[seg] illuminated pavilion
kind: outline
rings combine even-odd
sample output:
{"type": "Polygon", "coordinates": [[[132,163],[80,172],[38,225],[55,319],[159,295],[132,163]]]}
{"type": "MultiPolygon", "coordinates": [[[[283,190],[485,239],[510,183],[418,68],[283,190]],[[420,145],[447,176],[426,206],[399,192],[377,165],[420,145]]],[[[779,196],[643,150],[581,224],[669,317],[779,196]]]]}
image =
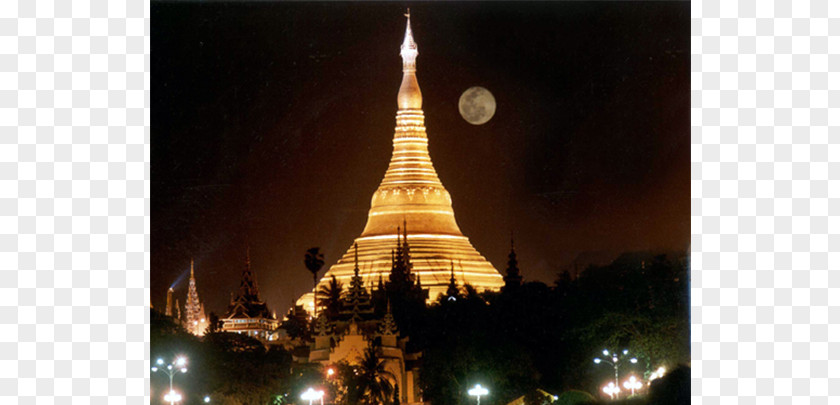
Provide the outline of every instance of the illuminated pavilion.
{"type": "MultiPolygon", "coordinates": [[[[413,38],[409,17],[400,51],[403,64],[403,76],[397,99],[398,103],[392,158],[382,181],[372,198],[367,223],[361,235],[352,243],[343,257],[326,272],[317,286],[326,285],[332,276],[348,286],[354,274],[354,258],[353,245],[357,243],[359,259],[365,284],[372,285],[381,277],[387,278],[392,264],[392,252],[398,241],[399,227],[403,225],[411,250],[412,272],[429,291],[429,300],[434,302],[440,294],[445,294],[450,283],[451,274],[450,263],[454,264],[454,274],[460,284],[470,284],[478,290],[498,290],[505,284],[501,275],[472,245],[467,237],[462,234],[455,219],[451,196],[442,184],[434,168],[430,157],[422,107],[422,96],[416,76],[416,61],[419,49],[413,38]]],[[[311,312],[313,304],[311,291],[297,301],[311,312]]]]}

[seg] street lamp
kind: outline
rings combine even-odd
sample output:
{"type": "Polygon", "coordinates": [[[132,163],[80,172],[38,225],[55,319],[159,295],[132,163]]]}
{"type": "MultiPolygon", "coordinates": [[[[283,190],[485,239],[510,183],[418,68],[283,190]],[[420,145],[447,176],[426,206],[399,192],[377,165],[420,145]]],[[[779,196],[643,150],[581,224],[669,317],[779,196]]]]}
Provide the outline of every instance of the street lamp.
{"type": "Polygon", "coordinates": [[[316,400],[320,400],[322,405],[323,405],[323,400],[324,392],[319,390],[320,391],[316,391],[310,387],[301,395],[301,400],[308,400],[310,405],[312,405],[312,402],[316,400]]]}
{"type": "Polygon", "coordinates": [[[602,388],[603,392],[610,396],[610,399],[615,399],[620,392],[620,388],[614,383],[610,382],[602,388]]]}
{"type": "Polygon", "coordinates": [[[164,362],[162,358],[157,358],[155,365],[151,369],[152,372],[156,372],[159,370],[163,372],[169,376],[170,389],[168,394],[165,395],[164,399],[172,404],[181,400],[181,396],[173,390],[173,379],[175,374],[179,372],[183,373],[187,373],[186,362],[186,357],[177,357],[174,362],[169,364],[164,367],[164,362]]]}
{"type": "Polygon", "coordinates": [[[635,395],[635,390],[641,388],[642,384],[641,385],[641,381],[637,380],[635,376],[631,375],[628,379],[628,380],[624,382],[623,386],[631,391],[631,395],[635,395]]]}
{"type": "MultiPolygon", "coordinates": [[[[594,364],[599,364],[603,362],[612,365],[614,369],[614,386],[618,387],[619,383],[618,378],[618,374],[619,366],[620,362],[624,360],[625,357],[629,355],[629,350],[625,349],[622,351],[621,355],[613,352],[610,356],[610,351],[606,349],[602,350],[603,357],[601,358],[596,357],[594,360],[594,364]]],[[[634,356],[628,360],[634,364],[638,361],[634,356]]]]}
{"type": "Polygon", "coordinates": [[[210,396],[205,396],[203,400],[205,403],[209,403],[211,399],[210,400],[210,396]]]}
{"type": "Polygon", "coordinates": [[[174,404],[175,402],[179,402],[182,398],[180,394],[179,394],[173,390],[171,390],[164,396],[164,400],[170,402],[170,404],[174,404]]]}
{"type": "Polygon", "coordinates": [[[468,390],[468,394],[471,396],[475,396],[477,399],[477,405],[480,405],[480,397],[488,394],[490,392],[485,388],[480,385],[481,384],[476,384],[476,386],[468,390]]]}

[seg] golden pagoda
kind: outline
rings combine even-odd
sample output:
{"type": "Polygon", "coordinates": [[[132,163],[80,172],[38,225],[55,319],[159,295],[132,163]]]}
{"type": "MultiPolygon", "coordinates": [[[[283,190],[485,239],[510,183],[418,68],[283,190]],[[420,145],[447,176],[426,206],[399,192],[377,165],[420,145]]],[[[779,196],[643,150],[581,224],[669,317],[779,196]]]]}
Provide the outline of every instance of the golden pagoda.
{"type": "MultiPolygon", "coordinates": [[[[455,219],[451,197],[438,178],[430,157],[422,107],[422,96],[416,76],[417,45],[413,38],[409,14],[404,39],[400,49],[403,65],[403,76],[397,99],[398,103],[392,158],[383,180],[373,195],[367,223],[362,233],[350,246],[342,258],[328,270],[317,286],[326,285],[332,276],[345,285],[349,285],[354,273],[354,244],[358,244],[358,259],[361,266],[361,275],[367,285],[371,285],[381,278],[387,279],[392,265],[392,252],[399,243],[400,233],[404,234],[410,247],[412,270],[424,288],[429,288],[429,300],[434,301],[441,294],[445,294],[450,283],[451,272],[450,264],[454,262],[454,274],[461,285],[467,283],[479,290],[498,290],[505,284],[501,275],[472,245],[467,237],[462,234],[455,219]]],[[[311,311],[313,303],[311,291],[299,299],[298,303],[311,311]]]]}

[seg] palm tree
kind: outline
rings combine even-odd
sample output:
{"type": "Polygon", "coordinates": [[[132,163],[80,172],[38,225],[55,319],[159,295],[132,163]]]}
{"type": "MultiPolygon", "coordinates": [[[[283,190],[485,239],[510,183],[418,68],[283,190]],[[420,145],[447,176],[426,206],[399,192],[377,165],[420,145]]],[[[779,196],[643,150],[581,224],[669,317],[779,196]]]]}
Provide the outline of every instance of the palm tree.
{"type": "Polygon", "coordinates": [[[365,351],[358,369],[358,387],[366,405],[388,404],[391,400],[394,389],[394,385],[391,381],[396,380],[395,375],[385,368],[385,361],[380,359],[377,353],[377,349],[371,342],[365,351]]]}
{"type": "Polygon", "coordinates": [[[333,318],[337,316],[340,310],[341,301],[343,289],[343,284],[337,281],[336,277],[332,276],[329,284],[323,285],[318,289],[316,294],[323,307],[327,310],[328,317],[333,318]]]}
{"type": "MultiPolygon", "coordinates": [[[[314,288],[315,290],[317,287],[317,275],[324,264],[324,255],[320,251],[320,247],[313,247],[306,251],[304,262],[306,268],[313,274],[314,288]]],[[[316,294],[313,294],[313,316],[317,316],[317,299],[316,294]]]]}

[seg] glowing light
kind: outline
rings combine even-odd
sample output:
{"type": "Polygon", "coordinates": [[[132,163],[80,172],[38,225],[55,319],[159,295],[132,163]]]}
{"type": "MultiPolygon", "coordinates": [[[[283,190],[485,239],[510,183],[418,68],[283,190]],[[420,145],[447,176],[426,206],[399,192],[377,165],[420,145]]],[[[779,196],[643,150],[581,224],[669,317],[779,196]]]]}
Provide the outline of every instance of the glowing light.
{"type": "Polygon", "coordinates": [[[324,392],[320,390],[316,391],[311,387],[301,394],[301,400],[309,401],[310,405],[311,405],[313,401],[322,400],[323,396],[324,396],[324,392]]]}
{"type": "Polygon", "coordinates": [[[164,363],[163,359],[159,358],[158,358],[156,362],[159,365],[163,365],[164,363]]]}
{"type": "Polygon", "coordinates": [[[606,356],[610,355],[609,354],[609,351],[606,349],[604,349],[602,353],[606,356]]]}
{"type": "Polygon", "coordinates": [[[665,367],[660,366],[657,370],[652,373],[649,378],[649,381],[652,381],[658,378],[662,378],[664,375],[666,371],[665,367]]]}
{"type": "Polygon", "coordinates": [[[480,397],[488,394],[490,392],[485,388],[480,385],[481,384],[476,384],[476,386],[468,390],[468,394],[471,396],[476,396],[477,400],[477,405],[480,405],[480,397]]]}
{"type": "Polygon", "coordinates": [[[638,361],[637,358],[632,358],[631,357],[630,362],[635,364],[638,361]]]}
{"type": "Polygon", "coordinates": [[[180,394],[179,394],[173,390],[169,391],[164,397],[164,400],[171,403],[179,402],[182,398],[180,394]]]}
{"type": "Polygon", "coordinates": [[[595,358],[594,361],[595,364],[600,364],[601,360],[600,358],[595,358]]]}
{"type": "Polygon", "coordinates": [[[176,360],[176,364],[179,366],[184,366],[186,363],[186,358],[184,357],[180,357],[176,360]]]}
{"type": "Polygon", "coordinates": [[[204,398],[204,402],[207,403],[211,402],[210,401],[210,397],[209,396],[205,396],[204,398]]]}
{"type": "Polygon", "coordinates": [[[641,381],[637,380],[635,376],[631,375],[628,379],[629,380],[625,381],[623,385],[625,389],[629,389],[631,391],[631,395],[635,395],[635,390],[641,388],[642,384],[641,385],[641,381]]]}
{"type": "Polygon", "coordinates": [[[327,369],[327,375],[329,376],[333,376],[335,374],[335,370],[331,367],[327,369]]]}
{"type": "Polygon", "coordinates": [[[614,399],[619,394],[621,390],[620,389],[615,383],[611,382],[610,382],[602,388],[602,391],[608,395],[609,395],[611,399],[614,399]]]}

